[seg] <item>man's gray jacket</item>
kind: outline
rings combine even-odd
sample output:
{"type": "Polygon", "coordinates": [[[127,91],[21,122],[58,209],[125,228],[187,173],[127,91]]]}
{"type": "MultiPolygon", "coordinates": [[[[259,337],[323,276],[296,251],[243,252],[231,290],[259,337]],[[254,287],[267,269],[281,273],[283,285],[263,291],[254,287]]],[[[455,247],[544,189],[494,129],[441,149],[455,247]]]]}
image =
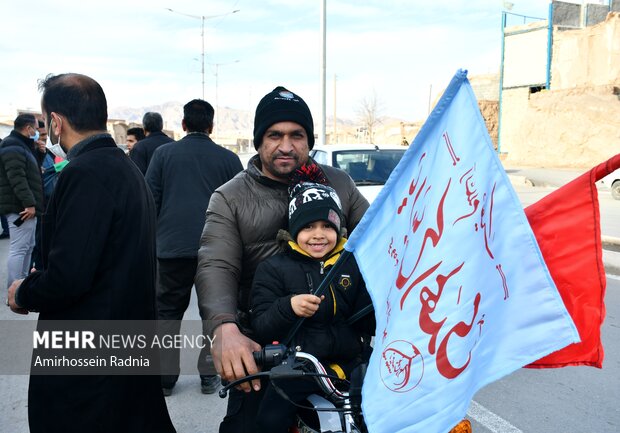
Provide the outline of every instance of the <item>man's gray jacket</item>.
{"type": "MultiPolygon", "coordinates": [[[[211,321],[208,327],[210,332],[223,321],[237,320],[246,331],[248,327],[249,298],[253,276],[259,263],[278,252],[277,232],[288,227],[288,185],[264,176],[257,165],[261,162],[256,155],[249,161],[247,169],[237,175],[232,180],[216,190],[211,197],[198,254],[198,268],[195,283],[197,289],[201,318],[211,321]]],[[[338,193],[343,209],[343,226],[350,232],[354,229],[369,205],[346,172],[333,167],[320,165],[330,184],[338,193]]]]}

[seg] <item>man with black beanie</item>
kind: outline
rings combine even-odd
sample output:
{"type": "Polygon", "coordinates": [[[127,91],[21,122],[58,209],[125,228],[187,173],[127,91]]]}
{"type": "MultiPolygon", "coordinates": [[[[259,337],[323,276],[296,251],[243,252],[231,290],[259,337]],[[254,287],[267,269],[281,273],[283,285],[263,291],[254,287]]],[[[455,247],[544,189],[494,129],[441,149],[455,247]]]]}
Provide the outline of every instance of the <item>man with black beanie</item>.
{"type": "Polygon", "coordinates": [[[312,150],[314,143],[314,139],[313,120],[309,108],[303,99],[289,91],[282,86],[278,86],[261,100],[257,106],[254,124],[254,146],[257,151],[262,143],[263,136],[268,127],[281,121],[287,121],[294,122],[303,127],[306,132],[308,140],[308,149],[312,150]]]}
{"type": "MultiPolygon", "coordinates": [[[[289,176],[300,167],[319,171],[342,200],[342,227],[350,233],[360,220],[369,205],[346,172],[336,168],[316,164],[308,155],[314,144],[314,130],[311,112],[302,97],[280,86],[263,97],[257,106],[254,123],[254,145],[258,153],[249,161],[247,169],[214,192],[210,199],[198,254],[198,268],[195,282],[201,315],[209,324],[208,332],[216,338],[212,352],[215,366],[223,379],[230,381],[259,371],[250,352],[260,350],[249,323],[249,303],[251,286],[255,271],[260,262],[278,252],[276,238],[278,230],[288,228],[288,190],[289,176]]],[[[260,380],[250,384],[246,383],[238,390],[234,389],[229,395],[227,414],[220,426],[220,433],[232,432],[239,433],[255,431],[256,413],[262,396],[260,380]]]]}

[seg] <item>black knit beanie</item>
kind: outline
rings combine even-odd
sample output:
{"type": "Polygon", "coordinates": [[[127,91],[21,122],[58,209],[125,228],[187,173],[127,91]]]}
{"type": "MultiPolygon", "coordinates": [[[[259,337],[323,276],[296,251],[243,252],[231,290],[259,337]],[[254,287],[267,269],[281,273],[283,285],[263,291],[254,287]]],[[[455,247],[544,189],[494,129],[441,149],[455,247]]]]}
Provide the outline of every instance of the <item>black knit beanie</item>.
{"type": "Polygon", "coordinates": [[[290,189],[289,199],[289,233],[295,241],[299,232],[308,224],[319,220],[326,221],[335,229],[339,239],[341,231],[342,212],[340,200],[335,190],[329,186],[321,184],[308,182],[303,182],[297,184],[290,189]]]}
{"type": "Polygon", "coordinates": [[[309,149],[312,149],[314,144],[314,136],[313,121],[311,113],[305,101],[299,96],[291,92],[282,86],[278,86],[274,90],[263,97],[257,106],[254,121],[254,146],[257,150],[262,143],[263,136],[266,130],[272,125],[279,122],[289,121],[297,123],[304,128],[308,136],[308,143],[309,149]]]}

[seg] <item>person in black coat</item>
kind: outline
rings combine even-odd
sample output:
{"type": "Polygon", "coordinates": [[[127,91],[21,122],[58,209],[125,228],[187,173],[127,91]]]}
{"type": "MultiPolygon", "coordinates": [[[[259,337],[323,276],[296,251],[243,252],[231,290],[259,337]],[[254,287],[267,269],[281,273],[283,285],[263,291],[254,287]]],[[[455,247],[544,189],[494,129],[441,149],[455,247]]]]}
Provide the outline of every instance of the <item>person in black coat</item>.
{"type": "MultiPolygon", "coordinates": [[[[251,296],[251,323],[258,342],[263,345],[276,341],[285,341],[299,318],[307,318],[289,344],[318,358],[328,371],[342,379],[349,378],[353,369],[362,362],[362,355],[366,346],[363,337],[374,334],[375,323],[373,314],[369,314],[354,323],[349,323],[348,319],[371,303],[364,281],[354,259],[350,258],[343,266],[339,275],[329,287],[328,291],[319,298],[313,293],[325,277],[330,267],[338,260],[346,240],[339,236],[342,217],[340,201],[336,193],[331,187],[315,183],[303,182],[292,187],[289,208],[289,233],[281,231],[279,236],[285,245],[285,251],[269,258],[258,266],[253,282],[251,296]]],[[[296,407],[278,394],[270,384],[260,405],[257,418],[257,432],[287,432],[294,421],[296,407]]],[[[294,403],[299,403],[310,394],[319,390],[318,385],[311,379],[298,381],[283,380],[277,383],[294,403]]]]}
{"type": "Polygon", "coordinates": [[[163,128],[163,120],[161,114],[154,112],[148,112],[144,114],[142,122],[146,137],[137,142],[130,153],[130,157],[138,167],[145,176],[155,150],[162,145],[174,141],[168,136],[162,132],[163,128]]]}
{"type": "MultiPolygon", "coordinates": [[[[197,268],[197,256],[206,213],[212,193],[244,169],[238,156],[231,151],[214,143],[209,136],[213,128],[214,109],[207,101],[195,99],[184,105],[183,128],[188,134],[179,141],[165,144],[155,151],[145,177],[153,195],[157,210],[157,248],[158,268],[157,295],[158,317],[171,333],[178,334],[181,320],[189,304],[197,268]]],[[[162,353],[162,386],[165,395],[170,395],[179,375],[179,350],[167,350],[162,353]]],[[[220,381],[208,356],[210,351],[205,348],[199,356],[198,368],[201,379],[201,391],[206,394],[216,392],[220,381]]]]}
{"type": "MultiPolygon", "coordinates": [[[[60,174],[43,220],[43,268],[10,286],[8,304],[17,313],[39,311],[39,328],[49,325],[51,320],[109,323],[116,321],[152,321],[156,318],[155,293],[155,205],[141,174],[106,131],[107,111],[105,95],[98,83],[89,77],[77,74],[62,74],[48,77],[39,84],[43,92],[42,107],[51,140],[57,152],[66,152],[69,162],[60,174]]],[[[28,396],[28,414],[31,433],[103,432],[108,433],[174,433],[157,375],[31,375],[28,396]]]]}

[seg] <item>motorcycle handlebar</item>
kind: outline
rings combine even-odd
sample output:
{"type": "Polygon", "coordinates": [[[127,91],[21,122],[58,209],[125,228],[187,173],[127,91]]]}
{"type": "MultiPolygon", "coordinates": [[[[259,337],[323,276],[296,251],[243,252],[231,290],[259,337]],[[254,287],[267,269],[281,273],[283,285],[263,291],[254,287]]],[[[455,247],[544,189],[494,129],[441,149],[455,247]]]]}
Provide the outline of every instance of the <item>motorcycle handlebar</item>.
{"type": "Polygon", "coordinates": [[[276,378],[289,378],[307,375],[317,376],[320,385],[326,393],[342,397],[346,395],[336,388],[331,380],[333,378],[338,379],[328,374],[327,373],[321,363],[313,356],[304,352],[296,352],[289,355],[287,346],[280,344],[273,344],[262,347],[261,351],[253,352],[253,356],[257,366],[265,371],[243,377],[227,384],[219,391],[220,398],[226,398],[228,390],[239,385],[239,384],[263,377],[276,378]],[[308,373],[296,368],[295,359],[308,361],[313,366],[315,373],[308,373]],[[288,355],[292,359],[283,366],[282,364],[288,355]]]}
{"type": "Polygon", "coordinates": [[[286,346],[282,344],[271,344],[264,347],[259,351],[253,352],[252,353],[255,362],[257,366],[263,369],[268,370],[282,363],[286,354],[287,350],[286,346]]]}

